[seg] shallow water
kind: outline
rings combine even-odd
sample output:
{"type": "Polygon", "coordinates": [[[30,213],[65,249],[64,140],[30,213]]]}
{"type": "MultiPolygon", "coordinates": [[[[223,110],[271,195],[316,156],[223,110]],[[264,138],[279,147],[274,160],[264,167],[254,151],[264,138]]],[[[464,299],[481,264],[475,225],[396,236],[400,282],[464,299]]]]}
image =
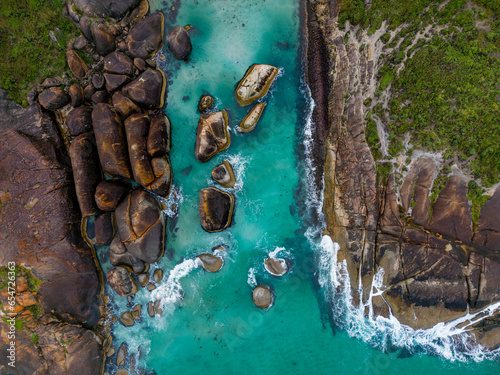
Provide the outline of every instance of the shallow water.
{"type": "MultiPolygon", "coordinates": [[[[243,1],[239,0],[183,0],[150,2],[153,9],[162,10],[166,16],[166,29],[176,24],[194,26],[191,32],[193,52],[188,62],[175,61],[165,46],[158,61],[160,67],[166,71],[169,81],[166,113],[172,122],[172,150],[170,154],[174,175],[173,193],[169,201],[166,256],[151,268],[163,268],[164,279],[152,293],[142,288],[129,304],[125,298],[112,298],[117,315],[139,303],[143,304],[142,321],[129,328],[114,326],[115,345],[127,340],[131,352],[139,356],[140,366],[155,370],[157,374],[286,374],[373,374],[420,373],[463,374],[473,371],[478,374],[498,374],[500,366],[491,360],[478,363],[450,362],[439,357],[420,354],[407,358],[401,350],[384,353],[359,339],[350,337],[350,326],[333,319],[332,309],[339,309],[338,304],[331,304],[331,274],[335,261],[322,253],[320,228],[313,225],[311,209],[315,195],[307,184],[307,157],[304,153],[310,102],[302,81],[299,4],[296,0],[243,1]],[[211,179],[211,169],[224,160],[229,160],[235,169],[237,185],[234,189],[224,189],[235,194],[236,201],[232,226],[223,232],[210,234],[200,228],[197,209],[199,189],[215,184],[211,179]],[[265,63],[280,67],[280,74],[266,97],[267,107],[255,131],[248,134],[239,134],[235,129],[250,107],[240,108],[234,97],[234,88],[252,63],[265,63]],[[198,118],[197,105],[199,97],[205,93],[213,94],[217,110],[227,109],[230,121],[231,146],[206,163],[199,163],[193,155],[198,118]],[[255,283],[270,285],[276,292],[275,305],[267,311],[257,309],[252,303],[251,292],[255,283]],[[197,254],[207,253],[220,244],[226,248],[216,253],[224,259],[224,267],[215,274],[206,272],[193,260],[197,254]],[[289,259],[292,271],[279,279],[265,272],[263,261],[273,250],[275,256],[289,259]],[[159,298],[163,300],[164,315],[150,318],[146,310],[147,301],[159,298]],[[322,270],[318,266],[322,260],[328,262],[322,270]]],[[[105,272],[110,266],[102,257],[105,272]]],[[[108,366],[112,374],[117,367],[108,366]]]]}

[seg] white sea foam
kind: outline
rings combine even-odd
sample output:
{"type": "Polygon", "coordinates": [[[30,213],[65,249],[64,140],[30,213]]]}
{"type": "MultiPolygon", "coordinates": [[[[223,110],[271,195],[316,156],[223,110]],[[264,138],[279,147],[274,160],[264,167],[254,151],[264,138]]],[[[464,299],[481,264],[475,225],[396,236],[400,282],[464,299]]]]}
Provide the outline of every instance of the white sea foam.
{"type": "Polygon", "coordinates": [[[248,274],[247,282],[249,286],[253,288],[257,286],[257,283],[255,275],[255,268],[250,268],[248,274]]]}
{"type": "Polygon", "coordinates": [[[221,163],[226,160],[230,163],[233,168],[234,173],[236,182],[234,188],[226,188],[222,187],[216,183],[213,179],[207,179],[207,183],[211,186],[216,186],[221,189],[235,194],[243,190],[244,183],[245,177],[245,170],[247,166],[251,161],[251,157],[245,157],[240,153],[233,155],[220,155],[217,162],[221,163]]]}
{"type": "MultiPolygon", "coordinates": [[[[384,293],[383,276],[383,270],[379,270],[373,277],[371,291],[366,303],[354,304],[352,298],[350,281],[346,262],[337,262],[339,246],[327,236],[323,236],[320,246],[319,272],[318,279],[327,300],[333,304],[332,311],[334,320],[339,326],[347,331],[350,336],[358,338],[382,350],[392,347],[404,348],[411,352],[419,352],[423,351],[429,354],[438,355],[452,361],[481,361],[485,359],[498,358],[500,350],[489,351],[477,344],[468,333],[471,326],[488,317],[492,316],[500,310],[500,303],[493,304],[474,314],[469,313],[464,316],[452,321],[438,324],[428,329],[420,329],[416,330],[402,324],[390,313],[388,318],[374,315],[372,300],[374,296],[380,296],[384,293]]],[[[363,292],[360,288],[359,292],[362,300],[363,292]]]]}
{"type": "Polygon", "coordinates": [[[163,309],[163,314],[173,311],[173,304],[181,299],[183,295],[182,291],[182,287],[179,280],[186,276],[193,270],[199,267],[197,259],[187,259],[176,265],[170,272],[166,281],[159,284],[157,288],[152,291],[151,296],[151,300],[154,301],[159,300],[161,308],[163,309]]]}
{"type": "Polygon", "coordinates": [[[156,195],[155,196],[162,202],[164,207],[163,212],[169,217],[174,217],[177,215],[179,206],[183,203],[184,199],[182,192],[182,187],[178,186],[172,185],[170,193],[168,197],[166,198],[156,195]]]}
{"type": "Polygon", "coordinates": [[[291,255],[289,251],[284,247],[276,247],[275,249],[268,254],[269,258],[277,258],[279,253],[284,253],[280,256],[289,256],[291,255]]]}

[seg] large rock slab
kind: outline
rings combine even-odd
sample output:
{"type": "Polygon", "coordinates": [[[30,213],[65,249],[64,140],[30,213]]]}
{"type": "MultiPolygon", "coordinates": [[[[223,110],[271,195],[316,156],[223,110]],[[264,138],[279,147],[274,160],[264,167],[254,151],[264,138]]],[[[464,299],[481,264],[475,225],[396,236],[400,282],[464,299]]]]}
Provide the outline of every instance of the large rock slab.
{"type": "Polygon", "coordinates": [[[162,156],[166,154],[170,151],[171,143],[171,125],[169,120],[167,116],[163,115],[158,115],[152,119],[148,135],[147,144],[147,149],[149,154],[153,157],[157,157],[162,156]]]}
{"type": "Polygon", "coordinates": [[[123,17],[128,11],[133,9],[139,4],[141,0],[122,0],[118,1],[110,0],[72,0],[72,3],[87,16],[92,17],[111,17],[119,19],[123,17]]]}
{"type": "Polygon", "coordinates": [[[99,103],[94,108],[92,115],[93,126],[101,165],[103,170],[111,176],[119,176],[127,178],[132,178],[132,174],[130,165],[124,128],[118,115],[107,103],[99,103]]]}
{"type": "Polygon", "coordinates": [[[73,109],[68,113],[66,120],[66,124],[69,132],[71,136],[75,136],[92,131],[93,130],[92,123],[92,108],[88,106],[80,106],[73,109]]]}
{"type": "Polygon", "coordinates": [[[120,52],[115,51],[104,57],[104,68],[107,73],[132,76],[134,72],[134,65],[132,60],[126,55],[120,52]]]}
{"type": "Polygon", "coordinates": [[[236,97],[238,101],[242,106],[246,106],[266,95],[278,72],[278,68],[269,65],[261,64],[253,64],[247,71],[243,79],[239,83],[236,89],[236,97]]]}
{"type": "Polygon", "coordinates": [[[474,236],[474,243],[492,250],[498,251],[500,248],[500,188],[497,188],[492,196],[485,204],[482,208],[477,228],[477,232],[474,236]]]}
{"type": "Polygon", "coordinates": [[[130,193],[126,199],[118,206],[115,212],[117,225],[121,238],[127,249],[127,251],[135,257],[147,263],[154,263],[162,256],[164,249],[164,240],[165,236],[164,223],[164,219],[160,204],[154,196],[145,191],[140,189],[136,189],[130,193]]]}
{"type": "Polygon", "coordinates": [[[122,93],[139,105],[149,108],[161,108],[164,103],[164,99],[166,84],[165,76],[162,71],[155,69],[148,69],[133,81],[125,86],[122,90],[122,93]]]}
{"type": "Polygon", "coordinates": [[[157,12],[142,19],[131,29],[127,37],[127,46],[130,53],[133,57],[138,58],[147,59],[153,57],[160,48],[161,48],[163,40],[164,21],[164,17],[161,12],[157,12]]]}
{"type": "Polygon", "coordinates": [[[209,187],[201,190],[199,194],[199,200],[198,207],[200,222],[203,229],[208,232],[218,232],[227,228],[231,223],[234,204],[234,196],[231,194],[218,189],[214,187],[209,187]]]}
{"type": "Polygon", "coordinates": [[[198,161],[205,162],[211,159],[217,153],[226,149],[230,144],[230,136],[227,129],[228,125],[228,119],[226,111],[222,111],[209,113],[204,113],[200,115],[197,131],[197,136],[195,146],[195,155],[198,161]]]}
{"type": "Polygon", "coordinates": [[[189,35],[188,31],[180,25],[176,25],[169,31],[166,38],[167,43],[175,58],[179,60],[185,60],[190,54],[192,50],[192,46],[189,35]]]}
{"type": "Polygon", "coordinates": [[[114,266],[122,266],[131,272],[138,274],[146,271],[146,264],[141,260],[135,257],[127,251],[126,247],[123,243],[118,232],[110,245],[110,263],[114,266]]]}
{"type": "Polygon", "coordinates": [[[69,103],[71,99],[69,95],[60,87],[53,87],[43,91],[43,92],[39,94],[38,99],[40,103],[45,109],[53,111],[62,107],[69,103]]]}

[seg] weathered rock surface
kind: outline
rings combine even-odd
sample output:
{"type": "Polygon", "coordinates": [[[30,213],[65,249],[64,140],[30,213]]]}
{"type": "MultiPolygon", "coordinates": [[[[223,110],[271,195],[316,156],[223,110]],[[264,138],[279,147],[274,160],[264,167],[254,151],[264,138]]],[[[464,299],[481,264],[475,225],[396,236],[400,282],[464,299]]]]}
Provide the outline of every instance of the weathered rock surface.
{"type": "Polygon", "coordinates": [[[141,0],[123,0],[119,1],[107,0],[72,0],[73,4],[83,12],[86,16],[91,17],[112,17],[118,19],[122,18],[127,12],[135,7],[139,4],[141,0]]]}
{"type": "Polygon", "coordinates": [[[491,199],[487,201],[481,211],[477,231],[474,236],[474,243],[480,246],[483,246],[491,250],[500,249],[500,189],[497,188],[491,199]]]}
{"type": "Polygon", "coordinates": [[[218,111],[220,112],[204,113],[200,115],[197,131],[197,137],[195,147],[195,155],[198,161],[205,162],[209,160],[217,153],[226,149],[230,144],[230,136],[227,128],[228,124],[228,120],[226,111],[218,111]]]}
{"type": "Polygon", "coordinates": [[[278,72],[277,68],[269,65],[259,64],[253,64],[247,71],[243,79],[239,83],[236,89],[236,97],[238,101],[242,106],[246,106],[266,95],[278,72]]]}
{"type": "Polygon", "coordinates": [[[155,282],[157,284],[161,282],[163,278],[163,271],[160,269],[156,269],[153,274],[153,278],[155,282]]]}
{"type": "Polygon", "coordinates": [[[66,120],[66,124],[69,132],[71,136],[75,136],[92,131],[92,108],[88,106],[80,106],[73,109],[68,113],[66,120]]]}
{"type": "Polygon", "coordinates": [[[94,93],[91,97],[91,102],[95,105],[99,104],[100,103],[107,103],[109,99],[109,94],[107,91],[103,90],[101,90],[94,92],[94,93]]]}
{"type": "Polygon", "coordinates": [[[130,189],[130,185],[123,182],[117,181],[101,181],[96,188],[95,194],[95,198],[97,205],[101,210],[106,211],[114,211],[118,204],[130,189]]]}
{"type": "Polygon", "coordinates": [[[223,264],[223,261],[220,257],[214,256],[210,254],[202,254],[196,257],[201,261],[203,268],[207,271],[211,272],[215,272],[219,271],[223,264]]]}
{"type": "Polygon", "coordinates": [[[163,41],[164,17],[161,11],[141,19],[131,30],[127,37],[127,46],[129,51],[132,56],[144,59],[152,58],[161,47],[163,41]]]}
{"type": "Polygon", "coordinates": [[[159,115],[152,118],[147,139],[147,149],[150,156],[154,157],[158,157],[162,156],[166,154],[170,151],[171,143],[171,125],[169,120],[167,116],[159,115]]]}
{"type": "Polygon", "coordinates": [[[58,87],[53,87],[43,91],[43,92],[39,94],[38,99],[41,106],[48,110],[52,111],[60,108],[64,106],[70,102],[71,98],[62,88],[58,87]]]}
{"type": "Polygon", "coordinates": [[[106,91],[111,92],[115,91],[121,87],[131,79],[127,76],[125,75],[113,74],[105,73],[104,76],[106,84],[106,91]]]}
{"type": "Polygon", "coordinates": [[[122,343],[117,353],[116,361],[116,365],[119,366],[124,366],[126,362],[126,359],[128,355],[128,345],[127,347],[126,343],[122,343]]]}
{"type": "Polygon", "coordinates": [[[266,271],[275,276],[281,276],[285,274],[288,270],[288,268],[286,260],[281,258],[267,258],[264,262],[264,264],[266,271]]]}
{"type": "Polygon", "coordinates": [[[69,151],[73,170],[73,174],[75,183],[76,193],[82,217],[90,216],[99,212],[94,196],[97,186],[101,180],[101,174],[99,165],[97,149],[93,133],[86,133],[78,136],[72,141],[69,151]]]}
{"type": "Polygon", "coordinates": [[[88,42],[86,38],[83,36],[78,36],[73,43],[73,47],[74,49],[82,51],[83,50],[88,46],[88,42]]]}
{"type": "Polygon", "coordinates": [[[114,35],[109,31],[105,23],[94,20],[91,24],[91,28],[92,38],[95,44],[96,49],[99,54],[103,56],[107,55],[114,51],[116,47],[116,43],[114,35]]]}
{"type": "Polygon", "coordinates": [[[226,188],[233,188],[236,182],[233,169],[231,165],[228,161],[224,161],[224,162],[215,167],[212,171],[212,179],[218,183],[222,186],[226,188]]]}
{"type": "Polygon", "coordinates": [[[110,286],[118,295],[122,296],[126,296],[131,295],[137,293],[139,287],[135,281],[130,275],[128,271],[124,267],[116,266],[107,272],[106,277],[107,281],[110,286]]]}
{"type": "Polygon", "coordinates": [[[76,51],[70,49],[66,52],[67,62],[70,69],[74,76],[79,79],[83,79],[85,76],[88,70],[88,68],[84,61],[81,58],[76,52],[76,51]]]}
{"type": "Polygon", "coordinates": [[[134,180],[144,187],[148,187],[155,179],[151,163],[151,158],[147,150],[147,139],[149,131],[150,121],[149,117],[144,114],[133,114],[124,121],[126,132],[129,156],[133,172],[134,180]]]}
{"type": "Polygon", "coordinates": [[[255,105],[248,113],[242,121],[239,126],[238,130],[242,132],[246,133],[250,132],[254,130],[264,110],[267,103],[263,102],[255,105]]]}
{"type": "Polygon", "coordinates": [[[115,51],[104,57],[104,68],[107,73],[132,76],[134,72],[134,65],[132,60],[126,55],[120,52],[115,51]]]}
{"type": "Polygon", "coordinates": [[[93,86],[98,90],[99,90],[103,89],[105,81],[103,75],[101,74],[94,74],[92,77],[91,81],[93,86]]]}
{"type": "Polygon", "coordinates": [[[175,58],[179,60],[185,60],[190,54],[192,50],[192,46],[189,35],[188,31],[180,25],[175,25],[167,34],[166,39],[167,43],[175,58]]]}
{"type": "Polygon", "coordinates": [[[140,108],[131,100],[119,92],[115,92],[112,97],[112,101],[113,107],[118,114],[119,114],[121,119],[123,120],[133,113],[140,112],[140,108]]]}
{"type": "Polygon", "coordinates": [[[114,266],[122,266],[131,272],[138,274],[146,271],[146,264],[142,260],[138,259],[128,252],[126,247],[123,243],[118,232],[110,245],[110,263],[114,266]]]}
{"type": "Polygon", "coordinates": [[[208,95],[202,95],[200,99],[198,105],[198,110],[201,112],[205,111],[211,107],[213,103],[214,100],[212,96],[208,95]]]}
{"type": "Polygon", "coordinates": [[[103,170],[111,176],[119,176],[127,178],[132,178],[132,174],[129,161],[125,134],[123,126],[117,113],[106,103],[100,103],[93,108],[92,116],[93,126],[101,165],[103,170]]]}
{"type": "Polygon", "coordinates": [[[164,248],[164,220],[160,205],[156,198],[142,189],[136,189],[118,206],[115,212],[118,229],[122,240],[130,254],[148,263],[154,263],[162,256],[164,248]]]}
{"type": "Polygon", "coordinates": [[[69,94],[71,99],[71,103],[74,108],[76,108],[82,105],[84,101],[84,94],[83,89],[79,83],[75,83],[70,86],[69,90],[69,94]]]}
{"type": "Polygon", "coordinates": [[[165,76],[162,71],[155,69],[148,69],[133,81],[125,86],[122,90],[123,94],[138,104],[148,108],[161,108],[164,103],[164,99],[166,84],[165,76]]]}
{"type": "Polygon", "coordinates": [[[199,194],[199,200],[198,207],[200,222],[203,229],[208,232],[217,232],[226,229],[231,223],[234,204],[234,196],[231,194],[213,187],[209,187],[201,190],[199,194]]]}
{"type": "Polygon", "coordinates": [[[110,243],[113,239],[114,234],[113,217],[111,212],[107,212],[102,214],[98,215],[94,218],[95,240],[96,245],[104,245],[110,243]]]}
{"type": "Polygon", "coordinates": [[[127,311],[123,313],[122,314],[120,317],[120,321],[124,326],[128,327],[133,326],[135,322],[131,311],[127,311]]]}
{"type": "Polygon", "coordinates": [[[269,307],[271,305],[273,298],[271,289],[269,287],[260,285],[254,288],[252,294],[252,298],[254,303],[257,307],[265,309],[269,307]]]}

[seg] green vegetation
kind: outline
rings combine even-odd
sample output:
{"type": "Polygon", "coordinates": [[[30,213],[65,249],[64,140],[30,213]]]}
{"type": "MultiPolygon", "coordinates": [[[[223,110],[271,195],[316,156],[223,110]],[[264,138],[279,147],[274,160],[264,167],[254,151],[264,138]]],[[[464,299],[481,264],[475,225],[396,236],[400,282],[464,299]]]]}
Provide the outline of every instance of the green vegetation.
{"type": "Polygon", "coordinates": [[[444,166],[441,170],[436,178],[433,183],[430,198],[430,217],[432,217],[434,206],[438,196],[441,191],[445,186],[451,176],[451,168],[448,166],[444,166]]]}
{"type": "MultiPolygon", "coordinates": [[[[21,276],[25,278],[27,282],[29,290],[32,292],[38,291],[38,288],[42,281],[35,277],[31,272],[31,271],[21,266],[16,265],[15,270],[16,280],[20,278],[21,276]]],[[[7,278],[9,270],[7,267],[0,267],[0,289],[5,289],[8,284],[8,278],[7,278]]]]}
{"type": "Polygon", "coordinates": [[[18,0],[16,1],[3,1],[0,10],[0,86],[7,90],[11,98],[20,104],[27,106],[26,95],[34,82],[41,82],[45,78],[61,74],[67,66],[65,52],[68,41],[77,35],[76,28],[67,20],[62,17],[63,0],[18,0]],[[53,31],[58,43],[52,42],[48,34],[53,31]]]}
{"type": "Polygon", "coordinates": [[[369,117],[366,120],[365,137],[366,141],[370,148],[373,156],[375,160],[381,159],[382,155],[380,149],[380,141],[377,130],[377,125],[375,121],[369,117]]]}
{"type": "Polygon", "coordinates": [[[488,195],[483,195],[483,190],[475,181],[471,180],[468,184],[468,188],[469,188],[467,196],[470,202],[472,200],[472,220],[474,224],[478,224],[481,209],[484,205],[491,197],[488,195]]]}
{"type": "Polygon", "coordinates": [[[36,345],[36,343],[37,345],[39,341],[39,337],[38,334],[34,333],[31,336],[31,342],[36,345]]]}

